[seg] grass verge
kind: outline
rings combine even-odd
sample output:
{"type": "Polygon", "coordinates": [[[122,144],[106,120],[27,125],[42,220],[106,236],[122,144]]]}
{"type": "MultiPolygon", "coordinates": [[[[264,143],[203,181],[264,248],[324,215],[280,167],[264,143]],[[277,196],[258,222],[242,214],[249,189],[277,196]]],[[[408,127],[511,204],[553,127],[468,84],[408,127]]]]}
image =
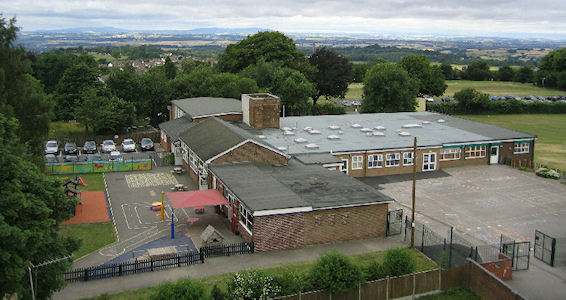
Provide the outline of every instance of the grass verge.
{"type": "Polygon", "coordinates": [[[537,135],[538,139],[535,143],[535,161],[541,163],[548,165],[549,167],[556,168],[566,171],[566,140],[564,137],[566,130],[566,114],[521,114],[519,115],[461,115],[460,117],[490,124],[506,128],[525,132],[537,135]]]}
{"type": "Polygon", "coordinates": [[[557,90],[537,87],[532,84],[526,83],[491,81],[480,81],[458,80],[447,80],[446,83],[448,87],[443,95],[453,96],[457,92],[463,89],[469,88],[473,88],[483,93],[486,93],[492,96],[503,96],[508,95],[523,96],[527,96],[531,95],[536,96],[552,96],[565,95],[564,91],[557,90]]]}
{"type": "Polygon", "coordinates": [[[71,224],[60,225],[59,233],[64,236],[70,236],[82,240],[80,248],[73,253],[76,259],[99,249],[114,242],[116,238],[113,227],[112,222],[101,222],[99,223],[71,224]]]}

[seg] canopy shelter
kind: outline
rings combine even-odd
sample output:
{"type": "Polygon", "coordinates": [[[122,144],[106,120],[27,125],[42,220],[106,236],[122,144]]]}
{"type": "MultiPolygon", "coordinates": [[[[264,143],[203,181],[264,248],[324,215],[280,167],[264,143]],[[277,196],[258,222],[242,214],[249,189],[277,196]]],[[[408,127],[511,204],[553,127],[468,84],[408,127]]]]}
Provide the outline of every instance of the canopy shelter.
{"type": "Polygon", "coordinates": [[[187,207],[199,208],[207,206],[224,205],[228,205],[229,203],[219,191],[215,189],[211,189],[207,190],[190,191],[180,192],[166,192],[167,196],[170,200],[172,207],[175,209],[187,207]]]}

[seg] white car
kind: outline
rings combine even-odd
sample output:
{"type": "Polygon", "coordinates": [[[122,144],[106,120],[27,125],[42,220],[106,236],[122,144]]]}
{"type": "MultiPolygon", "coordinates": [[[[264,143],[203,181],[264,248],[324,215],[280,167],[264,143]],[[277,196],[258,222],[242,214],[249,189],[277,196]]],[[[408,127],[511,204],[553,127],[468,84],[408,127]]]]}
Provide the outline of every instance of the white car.
{"type": "Polygon", "coordinates": [[[103,153],[115,151],[116,149],[115,143],[111,140],[104,140],[102,144],[101,145],[101,150],[103,153]]]}
{"type": "Polygon", "coordinates": [[[121,153],[118,151],[111,151],[109,155],[109,161],[122,161],[123,159],[121,153]]]}
{"type": "Polygon", "coordinates": [[[123,153],[124,152],[132,152],[136,151],[136,143],[131,139],[124,139],[121,145],[123,153]]]}
{"type": "Polygon", "coordinates": [[[58,142],[53,140],[51,141],[47,141],[46,145],[45,146],[45,154],[52,154],[57,155],[58,153],[58,142]]]}

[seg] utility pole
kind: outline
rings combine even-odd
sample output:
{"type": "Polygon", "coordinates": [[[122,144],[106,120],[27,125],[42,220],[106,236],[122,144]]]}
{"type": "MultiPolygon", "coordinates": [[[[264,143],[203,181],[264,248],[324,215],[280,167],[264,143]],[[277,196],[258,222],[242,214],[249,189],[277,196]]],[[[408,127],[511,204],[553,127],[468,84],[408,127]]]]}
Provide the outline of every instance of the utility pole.
{"type": "Polygon", "coordinates": [[[413,176],[412,197],[412,208],[411,229],[411,243],[410,248],[414,248],[415,225],[415,212],[416,184],[416,176],[417,154],[417,138],[415,135],[414,139],[413,158],[413,176]]]}
{"type": "Polygon", "coordinates": [[[34,265],[30,263],[30,266],[28,266],[28,269],[30,281],[30,285],[32,296],[32,300],[35,300],[35,290],[37,287],[36,285],[34,290],[32,271],[32,267],[34,269],[55,263],[57,263],[64,260],[71,259],[74,255],[72,254],[67,256],[52,260],[43,262],[37,265],[34,265]]]}

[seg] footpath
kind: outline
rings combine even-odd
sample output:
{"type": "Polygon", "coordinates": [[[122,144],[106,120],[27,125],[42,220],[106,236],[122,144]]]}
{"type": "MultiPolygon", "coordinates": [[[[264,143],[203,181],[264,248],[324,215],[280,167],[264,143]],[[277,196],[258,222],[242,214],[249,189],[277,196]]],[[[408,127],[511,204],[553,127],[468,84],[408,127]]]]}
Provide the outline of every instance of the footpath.
{"type": "Polygon", "coordinates": [[[297,262],[317,260],[322,253],[332,250],[336,250],[347,255],[351,255],[383,251],[391,248],[406,247],[402,242],[403,235],[397,235],[392,237],[367,239],[325,244],[313,245],[298,249],[276,251],[220,257],[206,258],[206,263],[165,270],[84,282],[70,283],[62,290],[53,295],[53,299],[78,299],[97,296],[104,293],[111,294],[129,290],[159,285],[166,281],[176,281],[183,278],[200,278],[218,274],[233,272],[250,269],[267,267],[297,262]]]}

